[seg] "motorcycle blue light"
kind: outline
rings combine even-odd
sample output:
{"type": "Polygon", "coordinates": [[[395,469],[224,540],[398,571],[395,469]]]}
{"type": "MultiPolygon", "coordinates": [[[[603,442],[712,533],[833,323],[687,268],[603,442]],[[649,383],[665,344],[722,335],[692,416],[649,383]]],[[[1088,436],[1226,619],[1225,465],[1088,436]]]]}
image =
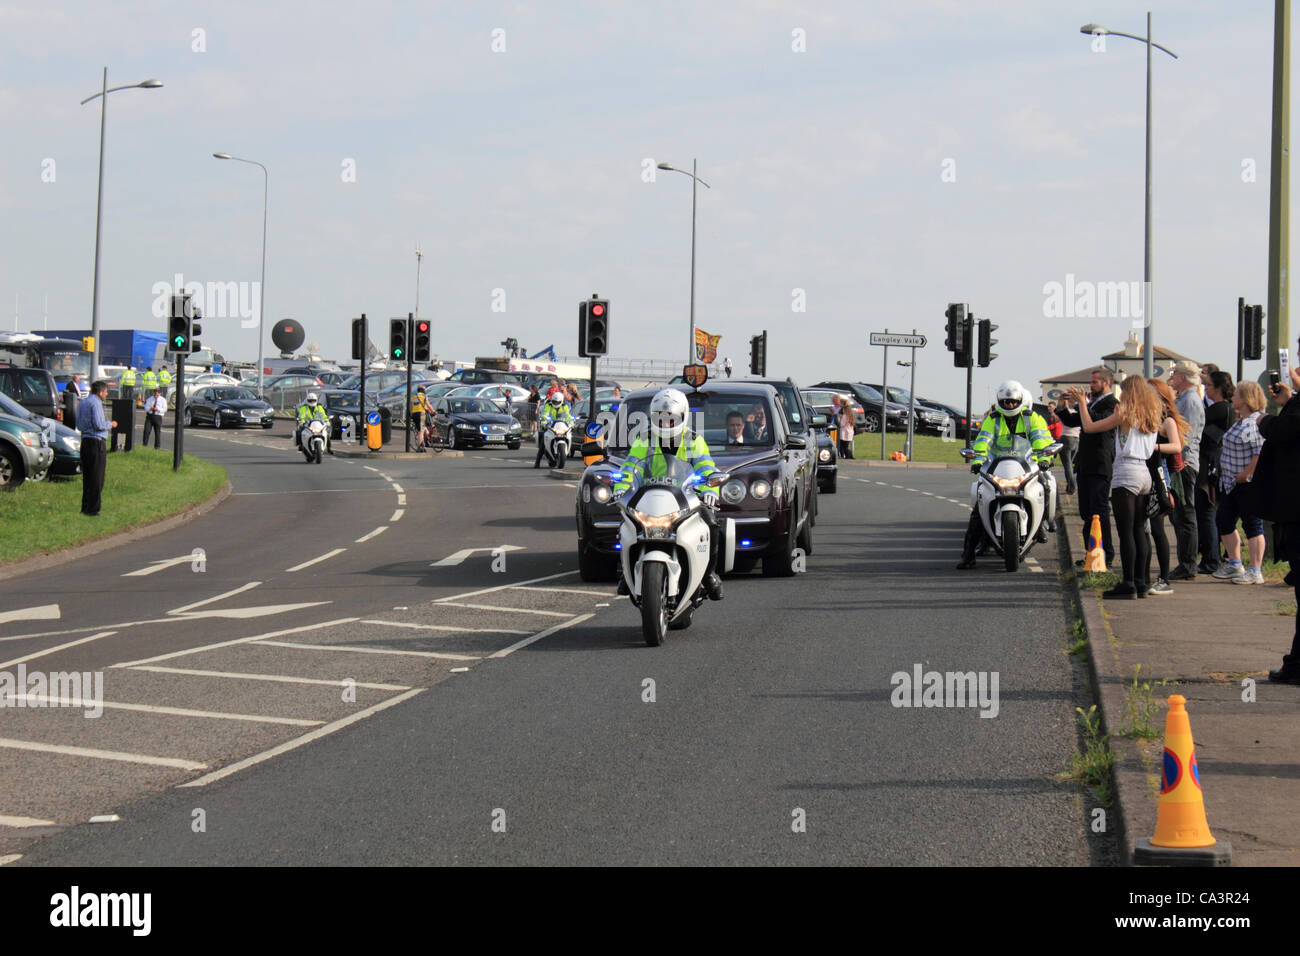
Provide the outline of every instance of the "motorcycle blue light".
{"type": "Polygon", "coordinates": [[[621,542],[614,542],[613,549],[617,551],[621,550],[622,547],[621,542]]]}
{"type": "Polygon", "coordinates": [[[751,539],[741,539],[740,543],[742,547],[748,547],[752,544],[751,539]]]}

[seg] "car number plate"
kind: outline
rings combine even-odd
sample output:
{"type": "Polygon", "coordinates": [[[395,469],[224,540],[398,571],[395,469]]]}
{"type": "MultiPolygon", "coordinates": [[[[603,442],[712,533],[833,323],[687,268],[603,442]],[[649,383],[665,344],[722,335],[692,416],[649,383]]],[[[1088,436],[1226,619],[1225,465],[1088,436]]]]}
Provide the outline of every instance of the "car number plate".
{"type": "Polygon", "coordinates": [[[486,441],[493,442],[502,442],[506,439],[504,435],[496,434],[489,434],[485,436],[486,441]]]}

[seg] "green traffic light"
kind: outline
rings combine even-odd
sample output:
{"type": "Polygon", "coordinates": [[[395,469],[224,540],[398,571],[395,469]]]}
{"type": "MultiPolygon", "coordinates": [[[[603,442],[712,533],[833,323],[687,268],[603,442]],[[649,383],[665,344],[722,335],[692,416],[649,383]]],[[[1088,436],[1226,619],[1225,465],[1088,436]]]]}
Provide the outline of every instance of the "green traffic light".
{"type": "Polygon", "coordinates": [[[175,345],[179,348],[185,344],[185,340],[183,336],[178,335],[174,339],[175,345]]]}
{"type": "Polygon", "coordinates": [[[393,353],[395,358],[401,358],[403,349],[399,348],[396,348],[393,353]]]}

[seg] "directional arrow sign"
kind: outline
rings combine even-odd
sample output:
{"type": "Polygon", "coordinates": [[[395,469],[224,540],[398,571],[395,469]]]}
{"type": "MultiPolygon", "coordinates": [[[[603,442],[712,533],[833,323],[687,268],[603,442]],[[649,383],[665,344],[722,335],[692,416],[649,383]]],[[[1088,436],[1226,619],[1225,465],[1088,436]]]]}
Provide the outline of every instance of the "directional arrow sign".
{"type": "Polygon", "coordinates": [[[870,336],[870,345],[875,346],[895,346],[921,348],[926,347],[927,341],[925,335],[913,334],[902,334],[883,332],[872,332],[870,336]]]}
{"type": "Polygon", "coordinates": [[[447,567],[461,565],[466,558],[479,551],[491,553],[524,550],[523,546],[503,545],[497,547],[475,548],[461,550],[437,562],[432,563],[430,567],[447,567]]]}
{"type": "Polygon", "coordinates": [[[170,559],[162,559],[145,568],[131,572],[122,574],[121,576],[146,576],[179,564],[186,564],[191,563],[194,559],[193,553],[170,559]]]}

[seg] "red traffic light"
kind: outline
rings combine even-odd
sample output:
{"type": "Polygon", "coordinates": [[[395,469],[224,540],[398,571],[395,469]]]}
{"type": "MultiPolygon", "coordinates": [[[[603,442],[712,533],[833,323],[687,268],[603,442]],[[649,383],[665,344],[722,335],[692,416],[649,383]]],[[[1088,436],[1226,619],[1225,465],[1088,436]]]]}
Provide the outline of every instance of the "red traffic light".
{"type": "Polygon", "coordinates": [[[599,303],[591,305],[591,314],[595,316],[602,316],[605,310],[604,305],[599,303]]]}
{"type": "Polygon", "coordinates": [[[421,333],[425,333],[429,331],[429,323],[425,321],[420,321],[422,322],[417,323],[417,331],[421,333]]]}

